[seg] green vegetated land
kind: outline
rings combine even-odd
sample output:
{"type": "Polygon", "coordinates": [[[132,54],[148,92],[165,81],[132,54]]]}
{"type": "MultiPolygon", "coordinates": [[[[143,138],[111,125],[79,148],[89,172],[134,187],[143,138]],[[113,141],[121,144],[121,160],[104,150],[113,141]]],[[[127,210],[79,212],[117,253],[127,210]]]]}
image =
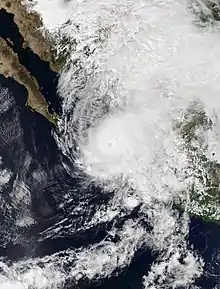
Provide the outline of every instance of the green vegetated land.
{"type": "Polygon", "coordinates": [[[215,151],[211,152],[214,160],[211,160],[207,155],[208,146],[207,133],[213,129],[213,125],[212,120],[208,118],[201,104],[199,103],[193,102],[186,112],[183,121],[176,125],[175,129],[177,129],[184,142],[186,151],[188,155],[188,159],[190,160],[190,166],[189,168],[191,172],[192,182],[191,188],[189,188],[188,197],[182,204],[180,199],[179,201],[180,205],[186,207],[187,211],[192,214],[203,218],[204,220],[218,222],[220,221],[220,164],[214,159],[215,155],[215,151]]]}
{"type": "MultiPolygon", "coordinates": [[[[213,150],[213,160],[209,159],[206,155],[208,144],[205,137],[208,131],[212,130],[213,126],[212,120],[208,118],[201,104],[193,102],[188,110],[182,123],[177,124],[177,128],[185,144],[189,159],[191,160],[191,165],[192,177],[196,180],[192,184],[192,188],[189,188],[188,197],[182,204],[180,199],[179,204],[182,208],[184,207],[191,214],[195,215],[204,219],[205,221],[220,222],[220,163],[214,160],[215,153],[213,150]]],[[[219,25],[220,17],[220,3],[214,0],[208,0],[207,5],[203,5],[201,9],[197,9],[202,26],[219,25]]]]}

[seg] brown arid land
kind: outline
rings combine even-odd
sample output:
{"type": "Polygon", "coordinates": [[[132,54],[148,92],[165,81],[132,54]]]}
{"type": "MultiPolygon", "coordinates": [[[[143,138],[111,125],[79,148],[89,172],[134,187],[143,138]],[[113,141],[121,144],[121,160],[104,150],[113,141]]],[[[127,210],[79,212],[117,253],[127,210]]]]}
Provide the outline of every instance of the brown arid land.
{"type": "Polygon", "coordinates": [[[38,84],[35,78],[32,76],[30,74],[24,66],[20,64],[18,57],[9,46],[4,39],[0,37],[0,74],[2,74],[6,77],[10,77],[26,88],[28,93],[27,102],[27,106],[46,117],[48,120],[56,125],[57,117],[56,113],[52,114],[48,112],[48,105],[42,94],[40,92],[38,84]]]}
{"type": "Polygon", "coordinates": [[[44,25],[41,19],[37,13],[33,11],[30,11],[26,5],[24,5],[22,0],[0,0],[0,9],[5,9],[9,13],[14,14],[14,21],[18,28],[20,33],[24,40],[23,47],[28,47],[44,61],[48,61],[52,70],[58,72],[60,67],[55,59],[53,51],[52,39],[48,35],[47,39],[43,34],[40,28],[44,25]]]}
{"type": "MultiPolygon", "coordinates": [[[[9,13],[13,14],[14,18],[14,21],[18,28],[20,33],[24,40],[23,45],[23,49],[28,47],[44,61],[49,62],[51,69],[55,72],[59,72],[60,68],[58,63],[55,59],[53,45],[51,39],[42,34],[40,29],[43,25],[42,20],[36,12],[30,12],[26,6],[22,4],[23,0],[0,0],[0,9],[5,9],[9,13]]],[[[5,40],[0,36],[0,74],[2,74],[6,77],[10,77],[26,88],[28,93],[27,100],[27,106],[45,117],[56,126],[58,117],[55,113],[51,114],[48,110],[48,104],[39,89],[39,86],[37,81],[24,66],[20,63],[17,55],[5,40]]],[[[10,39],[6,39],[11,43],[10,39]]]]}

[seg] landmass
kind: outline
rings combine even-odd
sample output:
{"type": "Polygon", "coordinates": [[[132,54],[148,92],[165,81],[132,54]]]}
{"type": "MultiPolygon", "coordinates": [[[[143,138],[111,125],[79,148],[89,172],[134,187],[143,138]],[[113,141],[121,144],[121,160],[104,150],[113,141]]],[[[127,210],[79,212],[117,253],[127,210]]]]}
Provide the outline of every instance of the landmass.
{"type": "Polygon", "coordinates": [[[213,23],[216,21],[220,21],[220,2],[217,0],[207,0],[203,1],[198,1],[198,3],[193,3],[195,2],[191,1],[192,6],[196,6],[194,7],[200,6],[200,9],[193,9],[194,11],[194,13],[198,15],[200,20],[198,24],[203,26],[208,24],[213,23]]]}
{"type": "Polygon", "coordinates": [[[18,56],[13,51],[4,39],[0,37],[0,74],[2,74],[6,77],[11,77],[20,84],[26,87],[28,93],[27,104],[28,107],[41,114],[45,117],[56,126],[57,116],[54,112],[53,114],[48,111],[48,105],[46,101],[40,91],[37,81],[19,61],[18,56]]]}
{"type": "Polygon", "coordinates": [[[10,0],[12,1],[4,0],[0,0],[0,9],[5,9],[9,13],[14,14],[14,21],[18,28],[20,33],[24,40],[23,44],[23,48],[28,47],[44,61],[48,61],[52,70],[59,73],[60,68],[60,64],[58,60],[55,56],[55,52],[54,45],[53,41],[49,34],[50,33],[42,32],[43,23],[39,15],[34,11],[28,9],[27,5],[23,4],[24,1],[20,0],[10,0]]]}
{"type": "MultiPolygon", "coordinates": [[[[207,116],[204,109],[200,104],[195,102],[188,109],[181,123],[178,124],[176,128],[184,141],[188,157],[191,161],[190,167],[192,172],[192,176],[195,180],[188,190],[188,197],[182,204],[182,200],[180,200],[180,206],[186,209],[191,214],[202,218],[204,220],[220,223],[220,163],[216,160],[211,160],[206,154],[206,149],[208,144],[205,140],[206,133],[213,128],[212,120],[207,116]]],[[[215,156],[214,150],[211,155],[215,156]]]]}
{"type": "MultiPolygon", "coordinates": [[[[33,52],[39,56],[41,60],[49,63],[51,70],[58,73],[60,70],[61,64],[58,58],[56,58],[55,46],[52,39],[49,34],[43,33],[41,29],[43,25],[41,18],[36,12],[30,11],[26,5],[22,4],[23,0],[13,0],[9,1],[5,0],[0,0],[0,9],[5,9],[5,11],[14,15],[14,21],[18,28],[20,33],[23,38],[23,42],[22,45],[23,49],[29,47],[33,52]]],[[[58,116],[55,112],[51,113],[48,109],[48,104],[40,91],[39,86],[37,81],[23,65],[19,62],[19,58],[12,48],[13,42],[9,39],[5,40],[0,36],[0,74],[2,74],[6,77],[11,77],[26,88],[28,93],[27,100],[27,106],[31,109],[41,114],[56,126],[58,118],[58,116]]]]}

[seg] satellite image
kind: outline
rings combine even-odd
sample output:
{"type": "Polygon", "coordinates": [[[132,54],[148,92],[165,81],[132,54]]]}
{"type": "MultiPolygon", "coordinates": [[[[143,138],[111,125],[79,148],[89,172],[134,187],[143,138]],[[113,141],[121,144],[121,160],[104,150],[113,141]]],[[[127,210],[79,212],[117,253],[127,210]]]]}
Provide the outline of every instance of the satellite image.
{"type": "Polygon", "coordinates": [[[220,289],[220,0],[0,0],[0,289],[220,289]]]}

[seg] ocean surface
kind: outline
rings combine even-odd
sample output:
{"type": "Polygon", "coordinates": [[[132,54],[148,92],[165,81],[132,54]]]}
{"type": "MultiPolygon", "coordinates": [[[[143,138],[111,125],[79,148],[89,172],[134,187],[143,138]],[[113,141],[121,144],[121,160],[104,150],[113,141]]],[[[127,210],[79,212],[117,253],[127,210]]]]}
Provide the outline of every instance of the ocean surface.
{"type": "MultiPolygon", "coordinates": [[[[0,75],[0,99],[1,103],[0,114],[0,188],[1,192],[0,207],[0,289],[25,288],[44,289],[97,288],[134,289],[193,288],[216,289],[220,288],[220,226],[191,216],[187,219],[188,227],[185,237],[186,242],[175,238],[178,249],[165,251],[163,245],[159,249],[151,245],[152,231],[156,230],[151,220],[149,207],[149,217],[143,209],[141,203],[134,206],[130,204],[117,211],[120,196],[116,196],[117,187],[106,189],[92,179],[87,185],[88,172],[81,169],[68,154],[56,141],[59,136],[52,125],[39,114],[32,112],[25,106],[27,95],[26,89],[11,79],[0,75]],[[195,262],[200,258],[203,265],[203,273],[197,275],[195,262]],[[195,270],[195,276],[191,280],[187,272],[195,270]],[[156,272],[160,272],[150,277],[150,272],[156,272]],[[149,276],[145,283],[144,276],[149,276]],[[160,273],[166,277],[161,279],[160,273]],[[195,252],[190,256],[189,251],[195,252]]],[[[14,50],[18,53],[20,61],[37,80],[46,99],[59,115],[63,113],[63,100],[57,92],[58,76],[50,70],[48,64],[43,62],[29,50],[23,50],[21,46],[22,40],[12,16],[0,10],[0,35],[5,38],[10,38],[14,43],[14,50]]],[[[168,234],[166,239],[162,234],[161,239],[165,246],[176,246],[166,241],[173,236],[168,234]]],[[[166,231],[166,210],[163,216],[159,215],[166,231]]],[[[177,234],[183,235],[181,228],[176,225],[177,234]]],[[[172,211],[171,216],[178,216],[178,212],[172,211]]]]}

